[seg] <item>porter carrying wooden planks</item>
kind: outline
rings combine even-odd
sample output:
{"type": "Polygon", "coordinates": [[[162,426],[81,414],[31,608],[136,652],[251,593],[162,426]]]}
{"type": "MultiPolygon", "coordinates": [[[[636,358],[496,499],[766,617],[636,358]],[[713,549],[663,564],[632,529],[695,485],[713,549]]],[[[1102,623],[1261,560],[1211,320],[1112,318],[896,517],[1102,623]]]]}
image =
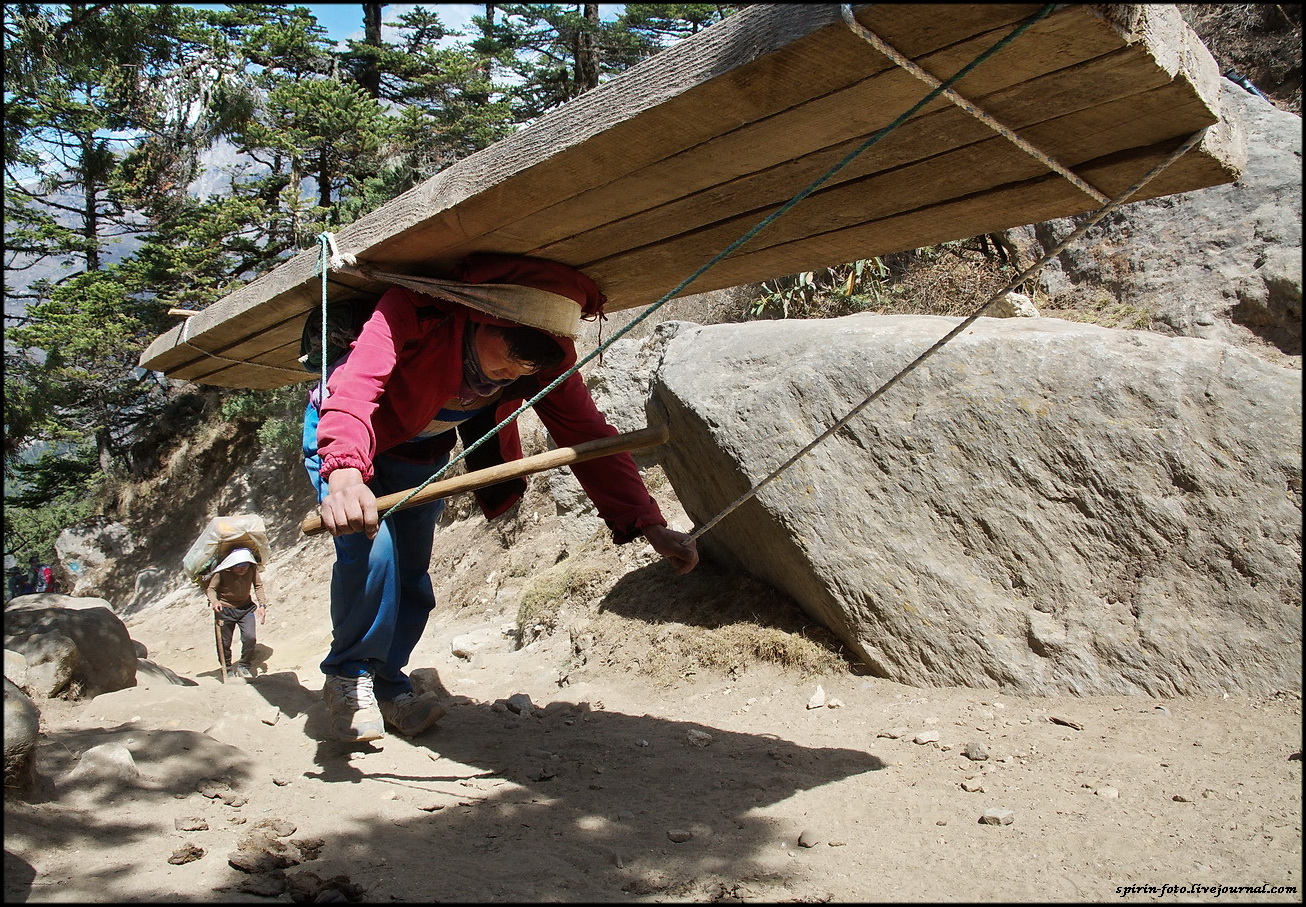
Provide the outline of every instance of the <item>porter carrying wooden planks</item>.
{"type": "MultiPolygon", "coordinates": [[[[459,263],[445,292],[418,293],[399,285],[384,293],[347,353],[329,364],[326,393],[314,385],[304,417],[305,466],[319,496],[322,526],[335,537],[336,557],[331,586],[332,643],[321,668],[326,677],[323,691],[336,737],[349,742],[383,737],[385,725],[410,737],[427,729],[444,714],[431,695],[416,697],[404,669],[435,604],[429,570],[435,527],[444,502],[436,500],[379,519],[377,496],[418,487],[446,464],[457,435],[469,446],[576,364],[575,338],[583,316],[600,317],[605,298],[593,281],[569,266],[537,258],[479,252],[459,263]]],[[[575,475],[620,545],[642,536],[682,574],[699,561],[695,546],[685,534],[669,529],[628,452],[571,464],[575,475]]],[[[541,421],[558,445],[577,445],[617,435],[595,404],[580,374],[575,371],[533,405],[541,421]]],[[[523,456],[515,421],[467,456],[468,467],[480,469],[523,456]]],[[[477,499],[487,519],[505,513],[525,491],[525,480],[518,478],[476,490],[477,499]]]]}

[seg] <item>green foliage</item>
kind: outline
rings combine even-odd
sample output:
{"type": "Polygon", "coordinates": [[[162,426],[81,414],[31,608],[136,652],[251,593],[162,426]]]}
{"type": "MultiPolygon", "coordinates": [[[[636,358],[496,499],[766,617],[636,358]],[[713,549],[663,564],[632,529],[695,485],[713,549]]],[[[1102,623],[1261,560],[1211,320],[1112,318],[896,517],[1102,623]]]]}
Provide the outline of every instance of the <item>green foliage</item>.
{"type": "Polygon", "coordinates": [[[300,449],[302,442],[302,419],[305,403],[305,391],[303,385],[292,385],[266,391],[237,391],[224,398],[220,411],[221,417],[228,422],[254,422],[258,424],[257,437],[262,448],[292,452],[300,449]]]}
{"type": "Polygon", "coordinates": [[[16,463],[12,471],[13,482],[6,485],[5,505],[36,509],[56,504],[62,495],[74,492],[80,497],[86,497],[86,491],[94,487],[99,471],[93,446],[84,445],[70,450],[49,449],[36,460],[16,463]]]}
{"type": "MultiPolygon", "coordinates": [[[[48,473],[80,492],[91,482],[142,477],[157,467],[177,418],[195,409],[184,386],[136,368],[143,347],[176,323],[168,308],[200,310],[311,245],[322,230],[349,223],[451,164],[511,133],[519,125],[724,15],[729,8],[694,4],[630,6],[616,22],[600,22],[577,7],[523,4],[492,6],[471,36],[448,35],[435,6],[410,8],[384,33],[375,18],[365,19],[365,39],[337,48],[307,7],[257,2],[202,9],[176,4],[15,4],[4,5],[6,298],[25,307],[19,315],[6,314],[5,475],[12,475],[34,443],[86,451],[96,475],[48,473]],[[205,170],[208,152],[224,140],[242,155],[221,173],[205,170]]],[[[290,390],[227,397],[225,413],[258,421],[260,442],[288,448],[299,443],[300,392],[290,390]]],[[[54,503],[22,524],[63,512],[54,503]]]]}
{"type": "Polygon", "coordinates": [[[92,515],[103,481],[96,462],[94,446],[85,446],[66,450],[49,450],[34,461],[16,462],[9,471],[13,481],[5,482],[5,553],[24,564],[33,553],[46,563],[54,563],[55,540],[62,529],[92,515]]]}
{"type": "Polygon", "coordinates": [[[135,368],[139,348],[162,324],[133,302],[132,265],[114,265],[103,270],[79,273],[50,290],[48,298],[29,308],[29,322],[8,332],[6,339],[18,349],[44,351],[12,355],[6,362],[6,453],[19,450],[30,440],[96,444],[105,467],[115,459],[131,468],[131,448],[139,429],[152,423],[152,402],[167,399],[165,389],[135,368]]]}
{"type": "Polygon", "coordinates": [[[356,85],[327,79],[286,80],[271,87],[258,117],[248,122],[238,137],[239,148],[270,166],[284,168],[291,176],[290,187],[298,192],[310,177],[316,187],[319,208],[329,209],[339,194],[379,166],[379,153],[387,132],[380,105],[356,85]]]}
{"type": "Polygon", "coordinates": [[[749,315],[754,318],[813,318],[836,317],[866,310],[880,304],[887,292],[885,282],[890,273],[884,263],[878,258],[861,260],[817,271],[809,271],[762,283],[762,293],[753,303],[749,315]]]}
{"type": "Polygon", "coordinates": [[[176,6],[99,5],[94,7],[23,4],[5,5],[6,203],[16,203],[27,231],[21,238],[21,252],[39,258],[76,252],[88,271],[99,268],[103,246],[113,238],[139,229],[139,222],[111,189],[123,149],[135,143],[125,135],[159,133],[157,90],[159,73],[175,65],[189,46],[186,38],[195,12],[176,6]]]}
{"type": "Polygon", "coordinates": [[[518,121],[528,121],[594,87],[607,79],[650,57],[668,45],[721,19],[736,7],[701,4],[629,4],[615,21],[605,22],[587,12],[588,4],[499,4],[494,7],[500,18],[480,17],[474,19],[482,37],[472,45],[505,66],[511,74],[513,110],[518,121]]]}
{"type": "Polygon", "coordinates": [[[632,65],[660,50],[694,34],[721,20],[743,6],[738,4],[626,4],[623,12],[606,34],[608,46],[616,50],[624,43],[635,48],[635,53],[627,57],[627,65],[632,65]]]}

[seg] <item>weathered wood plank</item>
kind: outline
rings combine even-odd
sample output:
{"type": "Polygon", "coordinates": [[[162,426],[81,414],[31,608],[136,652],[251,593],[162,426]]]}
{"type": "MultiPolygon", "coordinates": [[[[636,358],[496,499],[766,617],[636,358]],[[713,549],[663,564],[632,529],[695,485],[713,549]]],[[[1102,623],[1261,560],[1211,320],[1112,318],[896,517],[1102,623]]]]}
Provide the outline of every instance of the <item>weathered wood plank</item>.
{"type": "MultiPolygon", "coordinates": [[[[529,128],[449,168],[335,235],[342,250],[385,269],[439,275],[468,251],[487,249],[543,255],[584,268],[608,293],[610,312],[657,300],[822,171],[922,97],[929,88],[901,70],[842,24],[835,5],[761,4],[747,9],[540,119],[529,128]]],[[[1218,67],[1171,6],[1072,5],[1060,8],[961,82],[957,89],[1108,194],[1126,185],[1182,138],[1218,117],[1218,67]]],[[[695,293],[1090,210],[1098,203],[952,105],[939,99],[685,292],[695,293]]],[[[312,379],[295,362],[304,317],[321,299],[315,247],[193,317],[182,345],[179,327],[158,338],[142,356],[141,363],[175,377],[231,386],[266,387],[312,379]]],[[[945,78],[1040,7],[1034,4],[886,4],[855,8],[858,20],[929,70],[945,78]]],[[[1236,179],[1241,164],[1230,148],[1209,143],[1189,154],[1148,191],[1159,196],[1236,179]]],[[[330,289],[332,300],[351,293],[378,294],[385,285],[352,279],[330,289]]]]}
{"type": "MultiPolygon", "coordinates": [[[[739,274],[754,274],[764,267],[779,276],[814,267],[829,266],[872,255],[912,249],[1021,225],[1030,211],[1041,221],[1066,216],[1064,182],[1051,176],[1001,187],[973,196],[930,207],[927,212],[911,211],[833,231],[817,233],[750,253],[742,252],[728,258],[686,289],[686,294],[739,285],[739,274]]],[[[1126,187],[1157,164],[1177,145],[1178,141],[1141,151],[1136,148],[1081,167],[1080,172],[1089,180],[1126,187]]],[[[642,256],[624,256],[619,267],[608,272],[606,263],[589,269],[620,289],[631,268],[667,269],[672,267],[686,275],[710,259],[716,250],[707,242],[682,246],[679,256],[660,262],[656,259],[664,247],[649,247],[642,256]]],[[[1210,186],[1229,181],[1230,175],[1213,156],[1187,155],[1157,178],[1160,187],[1151,186],[1137,198],[1168,196],[1167,181],[1187,186],[1193,179],[1211,180],[1210,186]]],[[[634,296],[647,290],[633,284],[628,291],[634,296]]]]}
{"type": "MultiPolygon", "coordinates": [[[[434,178],[416,192],[391,203],[392,224],[375,224],[379,230],[414,224],[367,253],[368,260],[384,265],[428,259],[436,269],[451,265],[460,256],[432,250],[418,226],[458,239],[478,237],[553,201],[620,178],[631,172],[728,131],[842,87],[866,73],[894,68],[841,23],[835,5],[805,7],[815,19],[800,40],[784,46],[774,45],[775,24],[760,19],[746,28],[738,21],[738,40],[722,40],[728,46],[765,42],[769,52],[734,67],[711,82],[697,82],[701,54],[712,49],[684,42],[555,112],[527,130],[498,144],[495,156],[483,152],[446,171],[447,179],[434,178]],[[571,135],[596,117],[609,124],[582,145],[574,144],[571,135]],[[556,149],[583,151],[583,166],[577,166],[576,154],[562,154],[556,149]],[[666,97],[657,107],[648,105],[649,94],[666,97]]],[[[928,21],[909,5],[884,6],[884,15],[910,34],[909,43],[928,49],[1001,24],[1015,22],[1040,8],[1036,5],[959,6],[947,22],[928,21]]],[[[701,38],[737,19],[739,14],[702,33],[701,38]]],[[[367,238],[366,248],[380,235],[367,238]]]]}
{"type": "MultiPolygon", "coordinates": [[[[883,178],[861,190],[866,199],[848,198],[841,209],[827,206],[819,216],[871,217],[887,206],[897,211],[934,202],[941,190],[965,195],[1012,179],[1005,160],[1027,169],[1021,179],[1045,170],[1042,164],[997,136],[989,127],[952,106],[911,121],[836,175],[821,191],[878,174],[883,178]],[[914,165],[920,161],[929,164],[923,171],[914,165]],[[971,180],[963,187],[956,179],[971,180]]],[[[530,251],[541,256],[567,260],[593,256],[583,266],[588,270],[598,261],[648,243],[670,241],[677,235],[708,226],[724,212],[745,212],[744,216],[759,222],[770,207],[776,207],[861,144],[861,138],[714,187],[530,251]]],[[[1037,83],[1031,93],[1020,92],[1020,104],[1006,120],[1027,139],[1069,167],[1082,163],[1089,148],[1093,157],[1191,132],[1217,121],[1204,102],[1182,86],[1168,86],[1059,116],[1055,105],[1037,105],[1037,83]],[[1051,119],[1034,122],[1037,110],[1053,114],[1051,119]]],[[[795,211],[785,216],[785,226],[811,230],[810,219],[795,211]]],[[[1082,211],[1097,205],[1067,183],[1068,196],[1082,198],[1082,211]]],[[[736,237],[743,234],[743,224],[735,221],[736,237]]]]}
{"type": "MultiPolygon", "coordinates": [[[[187,380],[199,381],[211,375],[234,374],[225,359],[246,360],[291,371],[281,383],[291,383],[297,367],[298,347],[306,312],[313,311],[320,303],[321,293],[319,277],[312,282],[295,287],[258,310],[257,330],[249,323],[255,319],[232,318],[219,323],[200,336],[194,331],[194,321],[204,314],[192,316],[190,325],[181,325],[163,336],[178,335],[178,346],[170,351],[176,364],[169,368],[170,375],[187,380]]],[[[375,295],[362,281],[332,277],[333,299],[343,299],[358,295],[375,295]]]]}
{"type": "MultiPolygon", "coordinates": [[[[478,194],[500,210],[523,211],[536,199],[555,199],[554,193],[574,191],[575,180],[608,179],[714,134],[717,130],[829,90],[855,76],[827,64],[825,44],[810,49],[796,44],[801,38],[824,29],[824,38],[852,48],[884,69],[890,65],[849,32],[839,20],[837,5],[760,5],[728,19],[540,119],[536,124],[457,164],[339,232],[338,241],[345,251],[368,250],[367,260],[384,265],[425,262],[434,270],[451,265],[457,256],[440,257],[441,246],[470,232],[460,223],[473,215],[455,208],[478,194]],[[583,147],[586,165],[577,166],[562,152],[583,147]],[[695,115],[694,105],[710,103],[713,116],[695,115]],[[696,89],[708,88],[722,100],[706,101],[696,89]],[[511,176],[521,177],[510,187],[499,186],[511,176]]],[[[278,299],[313,278],[319,253],[314,249],[302,253],[193,318],[190,330],[197,342],[229,320],[238,320],[249,331],[262,331],[282,318],[278,299]]],[[[966,21],[986,27],[1018,21],[1038,9],[1036,4],[960,5],[953,15],[936,20],[916,15],[909,5],[886,5],[886,14],[912,24],[904,52],[919,52],[965,35],[966,21]]],[[[141,359],[151,368],[169,371],[189,355],[171,352],[181,337],[180,326],[154,342],[141,359]]],[[[216,349],[230,338],[221,333],[211,339],[216,349]]]]}
{"type": "MultiPolygon", "coordinates": [[[[678,199],[694,198],[693,205],[699,205],[698,191],[728,185],[744,194],[753,191],[738,181],[773,167],[802,160],[814,150],[838,147],[841,155],[916,103],[930,89],[914,77],[895,67],[872,75],[852,85],[728,132],[631,173],[622,179],[559,201],[534,214],[527,214],[494,230],[496,242],[504,250],[587,263],[607,256],[628,241],[621,234],[639,235],[646,222],[627,219],[678,199]],[[603,235],[616,237],[617,247],[590,246],[603,235]]],[[[975,102],[1016,128],[1056,115],[1062,109],[1077,109],[1168,83],[1170,76],[1135,52],[1083,72],[1074,80],[1079,92],[1061,91],[1045,102],[1042,91],[1057,92],[1056,81],[1045,87],[1039,80],[1082,61],[1086,64],[1108,59],[1120,46],[1119,35],[1101,35],[1072,44],[1073,54],[1064,50],[1072,37],[1102,23],[1083,11],[1040,23],[1024,35],[1018,60],[995,59],[991,68],[981,68],[961,83],[975,102]]],[[[942,99],[929,109],[949,118],[918,141],[920,158],[992,133],[990,129],[942,99]]],[[[927,69],[945,76],[959,69],[1010,31],[1005,26],[925,56],[920,63],[927,69]]],[[[927,112],[893,134],[895,147],[905,146],[927,112]]],[[[454,258],[474,249],[483,238],[477,235],[447,249],[454,258]]],[[[787,198],[802,183],[789,183],[780,199],[787,198]]],[[[717,197],[716,204],[731,204],[725,196],[717,197]]]]}

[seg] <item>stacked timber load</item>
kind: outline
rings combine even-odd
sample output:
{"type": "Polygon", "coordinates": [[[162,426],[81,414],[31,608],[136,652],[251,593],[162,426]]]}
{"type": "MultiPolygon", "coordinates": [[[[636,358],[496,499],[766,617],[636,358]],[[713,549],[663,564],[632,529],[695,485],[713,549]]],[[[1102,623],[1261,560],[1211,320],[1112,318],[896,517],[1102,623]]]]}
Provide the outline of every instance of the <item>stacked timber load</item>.
{"type": "MultiPolygon", "coordinates": [[[[341,257],[329,272],[330,300],[380,296],[393,274],[446,278],[455,263],[472,251],[499,251],[551,258],[581,268],[604,289],[610,312],[653,303],[672,291],[698,293],[1092,211],[1138,181],[1188,138],[1206,129],[1201,140],[1130,201],[1221,185],[1239,178],[1246,154],[1241,129],[1220,116],[1218,65],[1173,5],[891,4],[851,7],[855,22],[844,21],[839,5],[761,4],[746,8],[537,120],[533,125],[451,166],[334,235],[341,257]],[[813,192],[687,286],[684,281],[838,162],[899,120],[932,91],[911,66],[946,81],[1039,14],[1039,19],[951,86],[963,103],[940,96],[895,126],[813,192]],[[990,116],[988,122],[963,109],[964,101],[990,116]]],[[[322,298],[317,246],[279,265],[158,338],[141,356],[141,365],[174,378],[227,387],[271,388],[314,378],[297,361],[303,326],[322,298]]]]}

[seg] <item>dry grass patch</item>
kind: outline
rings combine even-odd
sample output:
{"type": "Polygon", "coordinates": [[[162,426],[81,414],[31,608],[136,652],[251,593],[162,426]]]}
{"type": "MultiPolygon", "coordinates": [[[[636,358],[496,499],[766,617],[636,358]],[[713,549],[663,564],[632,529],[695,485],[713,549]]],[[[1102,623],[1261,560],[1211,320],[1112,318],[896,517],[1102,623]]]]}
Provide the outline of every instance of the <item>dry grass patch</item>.
{"type": "Polygon", "coordinates": [[[555,632],[561,620],[562,611],[568,607],[585,610],[599,587],[610,574],[599,565],[583,563],[576,558],[569,558],[532,577],[523,588],[516,618],[516,636],[518,649],[555,632]]]}
{"type": "Polygon", "coordinates": [[[842,644],[828,630],[810,620],[793,599],[746,575],[724,576],[706,564],[684,577],[676,577],[665,564],[657,564],[624,576],[603,600],[595,614],[573,638],[585,637],[583,645],[576,646],[579,660],[599,660],[606,665],[618,665],[665,685],[692,675],[709,672],[733,677],[763,663],[807,676],[818,676],[848,670],[842,644]]]}

